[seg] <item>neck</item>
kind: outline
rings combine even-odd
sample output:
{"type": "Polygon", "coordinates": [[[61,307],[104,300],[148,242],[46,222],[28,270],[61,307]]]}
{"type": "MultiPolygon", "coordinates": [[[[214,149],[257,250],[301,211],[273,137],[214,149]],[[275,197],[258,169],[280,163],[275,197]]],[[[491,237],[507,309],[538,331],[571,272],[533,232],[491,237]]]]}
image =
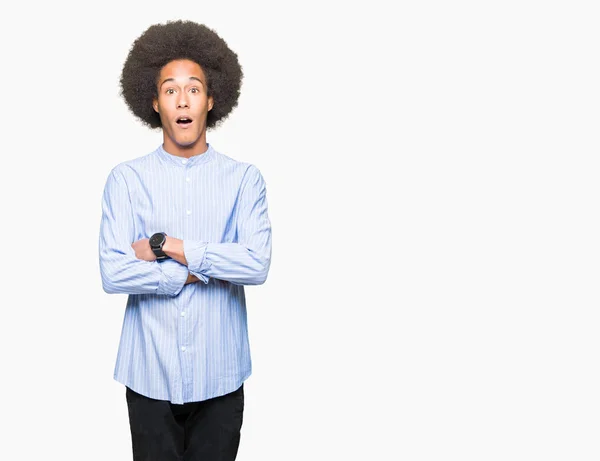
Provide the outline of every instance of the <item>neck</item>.
{"type": "Polygon", "coordinates": [[[208,147],[206,140],[206,132],[204,132],[200,138],[194,143],[186,146],[182,146],[173,141],[164,131],[163,134],[163,149],[170,154],[186,158],[189,158],[193,156],[203,154],[207,151],[208,147]]]}

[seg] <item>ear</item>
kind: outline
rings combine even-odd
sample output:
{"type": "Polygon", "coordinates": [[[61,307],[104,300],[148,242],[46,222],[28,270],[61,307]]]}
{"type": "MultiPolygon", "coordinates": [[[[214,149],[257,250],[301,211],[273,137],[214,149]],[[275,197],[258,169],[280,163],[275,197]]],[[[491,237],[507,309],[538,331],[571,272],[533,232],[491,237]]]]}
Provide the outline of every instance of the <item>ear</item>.
{"type": "Polygon", "coordinates": [[[214,100],[212,96],[211,95],[208,99],[208,111],[209,111],[213,108],[214,102],[214,100]]]}
{"type": "Polygon", "coordinates": [[[159,112],[158,107],[158,102],[156,98],[153,98],[153,107],[155,111],[156,112],[158,113],[159,112]]]}

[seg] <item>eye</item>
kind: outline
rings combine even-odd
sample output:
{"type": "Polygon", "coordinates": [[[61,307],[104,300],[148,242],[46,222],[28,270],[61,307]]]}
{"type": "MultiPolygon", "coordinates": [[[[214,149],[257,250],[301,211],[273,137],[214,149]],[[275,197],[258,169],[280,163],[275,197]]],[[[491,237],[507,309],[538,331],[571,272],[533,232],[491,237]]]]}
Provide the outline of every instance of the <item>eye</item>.
{"type": "Polygon", "coordinates": [[[199,92],[198,88],[194,87],[189,90],[193,93],[197,93],[199,92]]]}
{"type": "Polygon", "coordinates": [[[172,94],[174,93],[174,89],[170,88],[166,90],[167,95],[168,94],[172,94]]]}

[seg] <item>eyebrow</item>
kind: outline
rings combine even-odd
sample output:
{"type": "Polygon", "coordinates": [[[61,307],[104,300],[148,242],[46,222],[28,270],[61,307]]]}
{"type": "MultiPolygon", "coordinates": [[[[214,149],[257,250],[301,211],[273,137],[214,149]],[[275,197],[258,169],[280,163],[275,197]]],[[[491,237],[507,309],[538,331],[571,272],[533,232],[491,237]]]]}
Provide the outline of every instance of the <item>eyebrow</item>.
{"type": "MultiPolygon", "coordinates": [[[[199,78],[194,76],[192,76],[188,79],[191,80],[195,80],[199,82],[204,86],[204,82],[199,78]]],[[[175,79],[173,78],[167,78],[160,84],[159,88],[161,88],[164,83],[171,81],[175,81],[175,79]]]]}

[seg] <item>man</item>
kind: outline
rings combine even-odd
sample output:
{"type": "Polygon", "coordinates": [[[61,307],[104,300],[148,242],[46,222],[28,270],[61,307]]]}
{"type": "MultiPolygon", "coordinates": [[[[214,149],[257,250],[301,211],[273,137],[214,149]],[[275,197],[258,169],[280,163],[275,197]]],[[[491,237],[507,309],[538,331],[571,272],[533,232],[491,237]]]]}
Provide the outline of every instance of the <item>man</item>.
{"type": "Polygon", "coordinates": [[[103,195],[99,245],[99,255],[102,284],[106,293],[128,293],[128,297],[114,375],[115,380],[125,385],[134,460],[235,460],[238,450],[244,403],[243,382],[252,374],[247,325],[244,285],[262,284],[267,278],[271,257],[271,227],[268,215],[265,182],[259,170],[252,164],[240,162],[216,151],[206,140],[206,130],[217,126],[237,105],[243,74],[236,55],[212,29],[190,21],[174,21],[151,26],[135,41],[124,64],[120,82],[122,94],[131,112],[151,128],[162,128],[163,142],[152,153],[117,164],[108,175],[103,195]]]}

